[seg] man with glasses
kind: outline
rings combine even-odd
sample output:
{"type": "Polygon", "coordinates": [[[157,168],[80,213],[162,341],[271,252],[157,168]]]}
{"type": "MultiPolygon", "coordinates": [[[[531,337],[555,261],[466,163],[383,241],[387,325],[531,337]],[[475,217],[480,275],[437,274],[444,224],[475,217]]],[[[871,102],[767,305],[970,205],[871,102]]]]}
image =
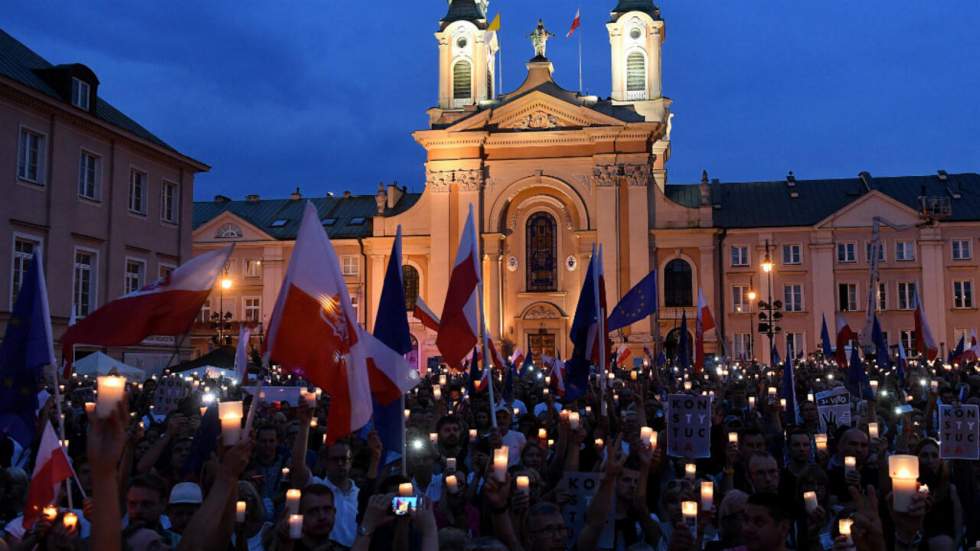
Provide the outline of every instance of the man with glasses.
{"type": "Polygon", "coordinates": [[[314,476],[310,476],[310,483],[307,488],[314,485],[321,485],[327,487],[332,492],[333,502],[336,512],[336,520],[333,524],[333,529],[330,535],[332,540],[347,547],[351,547],[356,537],[359,489],[350,477],[352,463],[350,445],[346,442],[340,441],[323,448],[325,471],[325,478],[321,479],[314,476]]]}
{"type": "Polygon", "coordinates": [[[541,502],[531,507],[528,511],[526,525],[527,540],[528,544],[527,548],[536,551],[566,551],[568,543],[567,526],[559,508],[554,504],[547,502],[541,502]]]}

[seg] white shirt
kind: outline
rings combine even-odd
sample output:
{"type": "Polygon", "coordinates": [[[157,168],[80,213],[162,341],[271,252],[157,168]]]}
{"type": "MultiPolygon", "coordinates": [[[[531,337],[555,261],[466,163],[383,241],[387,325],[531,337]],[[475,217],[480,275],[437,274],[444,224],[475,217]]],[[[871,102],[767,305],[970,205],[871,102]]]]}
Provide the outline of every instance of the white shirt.
{"type": "Polygon", "coordinates": [[[526,444],[526,437],[521,433],[513,430],[509,430],[501,439],[502,443],[508,447],[509,457],[508,466],[513,466],[519,464],[523,448],[526,444]]]}
{"type": "Polygon", "coordinates": [[[323,479],[313,476],[309,483],[320,484],[330,488],[334,495],[334,504],[336,511],[334,526],[330,535],[330,539],[346,547],[352,547],[357,535],[357,523],[359,488],[351,479],[349,491],[345,492],[330,482],[328,478],[323,479]]]}
{"type": "Polygon", "coordinates": [[[412,482],[413,486],[413,493],[417,496],[424,496],[433,502],[437,502],[441,500],[442,492],[442,481],[443,475],[439,474],[433,474],[429,484],[424,490],[420,488],[419,483],[413,478],[412,482]]]}

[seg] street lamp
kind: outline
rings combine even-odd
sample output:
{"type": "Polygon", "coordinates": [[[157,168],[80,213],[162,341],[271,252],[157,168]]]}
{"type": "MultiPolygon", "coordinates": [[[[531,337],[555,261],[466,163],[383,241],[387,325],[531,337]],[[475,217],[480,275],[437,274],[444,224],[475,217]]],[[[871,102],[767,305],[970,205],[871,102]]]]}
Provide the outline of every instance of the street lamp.
{"type": "Polygon", "coordinates": [[[232,280],[228,277],[226,272],[219,281],[219,306],[218,329],[218,346],[225,346],[225,336],[226,318],[223,306],[223,299],[224,291],[232,289],[232,280]]]}
{"type": "Polygon", "coordinates": [[[781,331],[781,327],[775,324],[782,318],[782,313],[779,311],[782,307],[782,302],[778,300],[774,301],[772,296],[773,278],[772,270],[774,266],[770,252],[769,241],[765,241],[765,255],[761,267],[763,271],[767,276],[768,288],[767,292],[768,296],[768,301],[759,303],[760,308],[766,312],[760,312],[759,332],[768,336],[770,348],[770,362],[772,362],[772,352],[774,348],[774,344],[775,334],[781,331]]]}
{"type": "Polygon", "coordinates": [[[750,360],[754,359],[754,344],[755,322],[755,311],[752,305],[756,300],[758,296],[756,291],[750,287],[746,294],[746,296],[749,302],[750,326],[750,348],[749,350],[750,360]]]}

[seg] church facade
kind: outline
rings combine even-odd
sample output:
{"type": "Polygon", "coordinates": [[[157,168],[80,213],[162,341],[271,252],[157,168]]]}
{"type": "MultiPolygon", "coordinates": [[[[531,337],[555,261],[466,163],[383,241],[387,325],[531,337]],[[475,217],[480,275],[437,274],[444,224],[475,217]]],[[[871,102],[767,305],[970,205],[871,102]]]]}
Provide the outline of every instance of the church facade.
{"type": "Polygon", "coordinates": [[[563,89],[554,81],[546,50],[549,34],[541,22],[532,34],[534,55],[527,63],[527,79],[507,94],[495,89],[496,32],[488,29],[486,0],[452,0],[436,34],[439,66],[438,104],[428,111],[430,125],[411,134],[427,156],[425,191],[414,195],[395,185],[381,186],[375,196],[302,197],[298,189],[290,198],[269,200],[249,195],[243,202],[224,197],[195,204],[194,245],[196,254],[233,241],[239,244],[227,271],[232,287],[214,294],[194,335],[199,353],[214,342],[215,324],[206,321],[215,312],[228,312],[233,325],[217,329],[231,335],[237,323],[256,325],[259,339],[284,275],[304,200],[312,200],[337,249],[361,323],[372,329],[395,229],[402,227],[408,314],[421,363],[436,355],[435,336],[410,315],[416,297],[422,297],[436,314],[441,310],[458,241],[470,205],[477,214],[486,319],[491,338],[535,354],[572,354],[568,334],[592,249],[602,247],[607,301],[610,307],[651,270],[658,270],[660,312],[612,336],[639,351],[676,342],[682,315],[693,321],[699,289],[714,314],[718,326],[706,335],[706,349],[731,356],[768,358],[768,336],[759,333],[760,301],[782,303],[775,344],[796,354],[812,352],[819,343],[822,319],[846,318],[854,328],[862,328],[869,308],[876,310],[891,343],[912,343],[914,296],[919,294],[937,342],[950,343],[980,326],[975,285],[979,275],[976,249],[980,235],[980,175],[939,173],[923,176],[878,178],[865,173],[848,180],[796,180],[792,174],[777,181],[728,184],[704,177],[699,184],[675,185],[666,180],[671,151],[671,100],[663,95],[661,61],[666,25],[651,0],[619,0],[610,16],[611,96],[603,99],[563,89]],[[772,271],[761,270],[767,258],[772,271]]]}

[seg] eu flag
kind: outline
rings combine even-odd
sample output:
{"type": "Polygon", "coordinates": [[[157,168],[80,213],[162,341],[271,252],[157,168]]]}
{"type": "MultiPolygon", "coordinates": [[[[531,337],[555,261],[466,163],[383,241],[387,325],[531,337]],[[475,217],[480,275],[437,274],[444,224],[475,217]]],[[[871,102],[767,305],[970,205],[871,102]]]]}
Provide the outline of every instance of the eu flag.
{"type": "Polygon", "coordinates": [[[658,300],[656,270],[652,271],[631,289],[624,296],[612,311],[607,322],[607,330],[611,332],[641,320],[653,314],[658,309],[658,300]]]}
{"type": "Polygon", "coordinates": [[[891,367],[891,360],[887,340],[882,330],[876,314],[873,319],[872,339],[876,348],[876,361],[880,369],[887,369],[891,367]]]}
{"type": "Polygon", "coordinates": [[[566,364],[567,371],[566,390],[566,400],[571,401],[585,395],[588,389],[588,383],[590,368],[590,359],[592,352],[589,348],[590,334],[597,332],[599,306],[596,302],[597,272],[595,246],[585,277],[577,305],[570,332],[570,339],[573,345],[573,353],[571,358],[566,364]]]}
{"type": "Polygon", "coordinates": [[[26,448],[30,447],[34,438],[36,414],[38,407],[38,384],[42,379],[44,366],[55,363],[46,287],[40,254],[35,251],[13,308],[0,349],[0,433],[7,434],[26,448]]]}
{"type": "Polygon", "coordinates": [[[825,314],[822,318],[821,337],[821,342],[822,352],[825,359],[833,358],[833,349],[828,328],[826,321],[825,314]]]}
{"type": "Polygon", "coordinates": [[[851,394],[862,399],[869,400],[874,400],[875,398],[870,386],[869,379],[859,356],[858,347],[856,344],[852,348],[845,386],[851,394]]]}

